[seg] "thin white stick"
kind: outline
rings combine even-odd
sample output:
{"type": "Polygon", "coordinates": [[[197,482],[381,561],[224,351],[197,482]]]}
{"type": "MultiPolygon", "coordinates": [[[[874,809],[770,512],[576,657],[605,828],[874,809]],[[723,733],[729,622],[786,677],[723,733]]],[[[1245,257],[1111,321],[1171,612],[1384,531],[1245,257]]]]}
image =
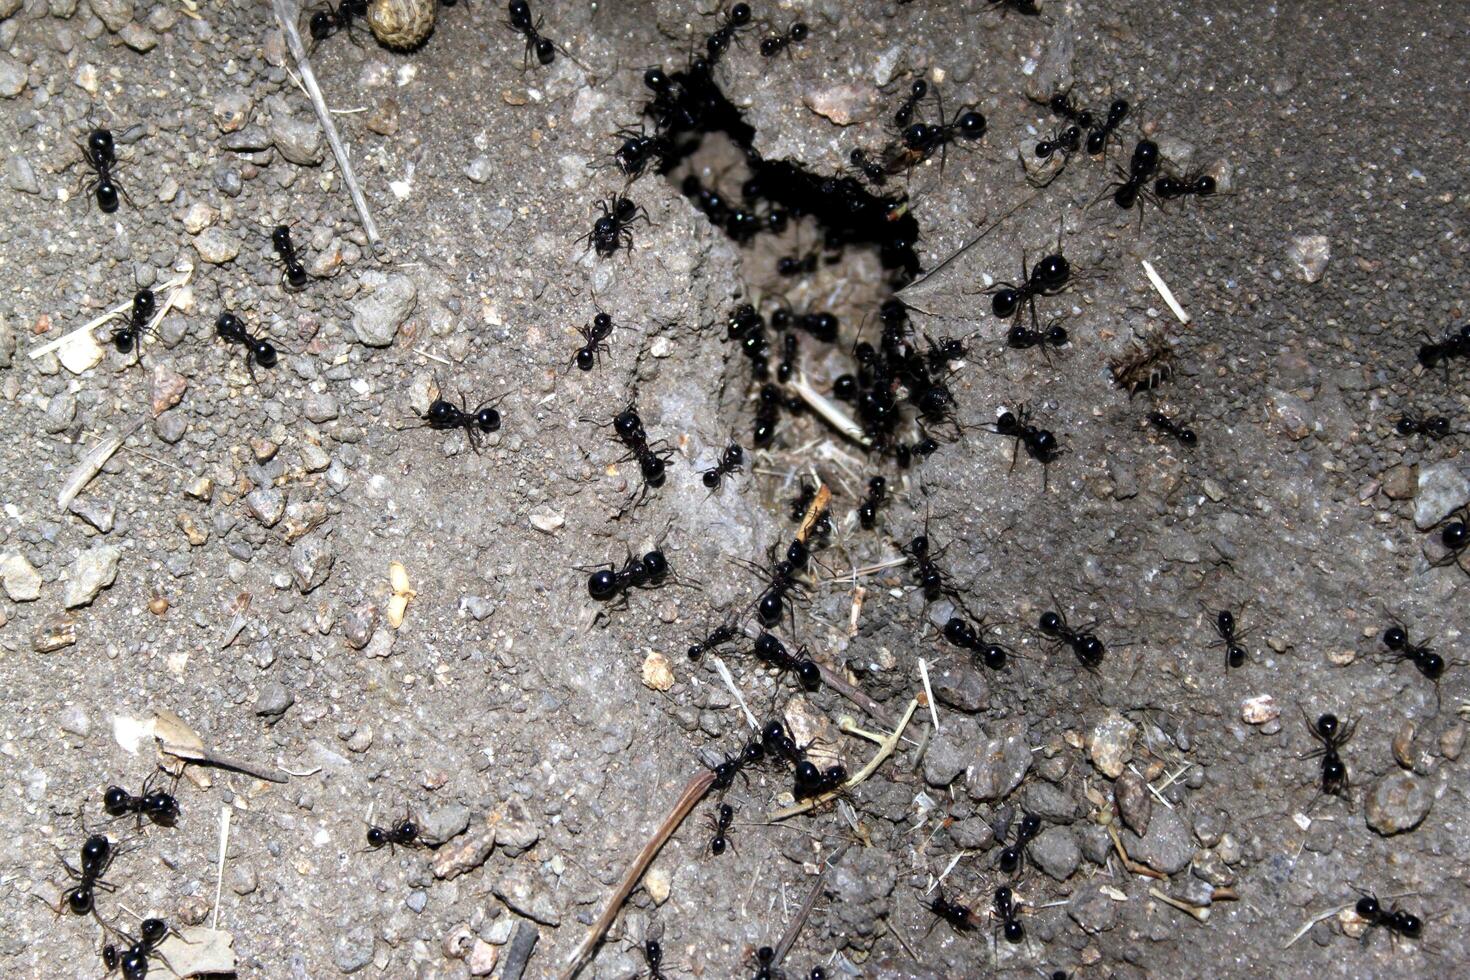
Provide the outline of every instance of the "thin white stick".
{"type": "Polygon", "coordinates": [[[871,441],[864,433],[861,427],[841,410],[836,403],[830,400],[810,386],[803,373],[789,383],[806,404],[815,411],[842,434],[865,447],[871,446],[871,441]]]}
{"type": "Polygon", "coordinates": [[[1345,909],[1353,907],[1352,903],[1324,911],[1309,919],[1292,937],[1282,948],[1288,949],[1312,928],[1316,923],[1335,916],[1345,909]]]}
{"type": "Polygon", "coordinates": [[[936,733],[942,732],[934,699],[926,662],[923,658],[918,658],[918,665],[928,705],[934,725],[936,733]]]}
{"type": "Polygon", "coordinates": [[[321,92],[296,25],[301,6],[294,0],[272,0],[273,10],[298,69],[312,105],[331,147],[354,205],[370,242],[376,247],[382,240],[362,192],[355,178],[349,157],[332,119],[331,112],[321,92]]]}
{"type": "Polygon", "coordinates": [[[427,352],[420,349],[413,349],[413,352],[431,360],[438,362],[447,366],[453,366],[453,363],[447,359],[427,352]]]}
{"type": "Polygon", "coordinates": [[[216,892],[211,928],[217,930],[219,921],[220,901],[222,890],[222,879],[226,858],[229,836],[231,816],[231,807],[225,804],[221,809],[219,821],[220,841],[218,856],[216,892]]]}
{"type": "Polygon", "coordinates": [[[1187,325],[1190,321],[1190,317],[1175,298],[1172,292],[1149,261],[1145,259],[1142,263],[1147,276],[1176,317],[1182,323],[1187,325]]]}
{"type": "Polygon", "coordinates": [[[905,556],[900,556],[876,564],[853,569],[849,573],[823,580],[828,583],[849,582],[855,583],[859,577],[865,577],[893,567],[898,567],[909,563],[910,559],[905,556]]]}
{"type": "Polygon", "coordinates": [[[759,730],[760,726],[747,704],[736,684],[729,669],[719,656],[711,655],[718,673],[725,684],[735,698],[743,711],[750,726],[754,730],[759,730]]]}

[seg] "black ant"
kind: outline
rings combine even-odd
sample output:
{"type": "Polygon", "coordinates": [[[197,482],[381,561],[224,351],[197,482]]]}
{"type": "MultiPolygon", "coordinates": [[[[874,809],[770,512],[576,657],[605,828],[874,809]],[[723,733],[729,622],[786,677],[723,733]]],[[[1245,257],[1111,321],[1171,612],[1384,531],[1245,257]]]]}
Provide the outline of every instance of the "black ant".
{"type": "Polygon", "coordinates": [[[1447,333],[1443,339],[1426,343],[1420,346],[1417,355],[1418,363],[1426,369],[1432,369],[1440,363],[1451,359],[1470,357],[1470,324],[1466,324],[1458,331],[1447,333]]]}
{"type": "Polygon", "coordinates": [[[1459,555],[1470,543],[1470,529],[1465,522],[1465,513],[1461,511],[1460,516],[1444,525],[1439,532],[1440,543],[1449,552],[1443,558],[1433,563],[1437,566],[1451,564],[1458,561],[1459,555]]]}
{"type": "Polygon", "coordinates": [[[1342,724],[1334,713],[1321,714],[1314,723],[1302,708],[1302,714],[1310,735],[1320,743],[1321,747],[1300,757],[1306,759],[1321,756],[1320,786],[1318,795],[1327,794],[1349,799],[1350,780],[1347,768],[1340,758],[1339,750],[1352,738],[1356,723],[1342,724]]]}
{"type": "Polygon", "coordinates": [[[688,654],[691,660],[696,660],[705,653],[714,651],[719,647],[734,640],[741,635],[741,630],[730,620],[716,627],[689,647],[688,654]]]}
{"type": "Polygon", "coordinates": [[[987,636],[989,629],[982,621],[979,628],[960,616],[952,616],[945,623],[941,630],[941,635],[951,644],[971,652],[973,656],[990,669],[998,671],[1004,669],[1012,653],[1008,648],[1000,644],[988,641],[987,636]]]}
{"type": "Polygon", "coordinates": [[[1225,662],[1228,668],[1240,668],[1246,661],[1248,653],[1240,641],[1243,634],[1237,631],[1237,626],[1233,613],[1227,609],[1220,609],[1214,615],[1213,627],[1221,639],[1209,645],[1212,647],[1223,646],[1225,651],[1225,662]]]}
{"type": "Polygon", "coordinates": [[[365,19],[367,14],[368,0],[340,0],[334,8],[329,2],[326,7],[313,12],[308,20],[308,28],[312,41],[313,52],[316,45],[342,30],[353,44],[360,44],[352,31],[352,23],[354,19],[365,19]]]}
{"type": "MultiPolygon", "coordinates": [[[[745,559],[733,559],[736,563],[748,568],[766,581],[767,587],[756,603],[757,615],[761,624],[768,628],[775,626],[790,607],[794,617],[794,602],[805,595],[805,589],[796,577],[799,570],[805,567],[809,556],[808,550],[802,542],[793,540],[787,550],[787,558],[774,562],[770,571],[745,559]]],[[[774,559],[774,546],[771,553],[774,559]]]]}
{"type": "Polygon", "coordinates": [[[924,353],[925,363],[931,373],[943,373],[951,362],[961,360],[968,355],[968,347],[963,339],[943,336],[937,342],[925,334],[927,349],[924,353]]]}
{"type": "Polygon", "coordinates": [[[600,360],[601,353],[610,350],[606,341],[615,326],[610,315],[604,312],[600,312],[595,315],[591,324],[580,327],[579,332],[585,343],[573,354],[572,361],[580,371],[589,372],[600,360]]]}
{"type": "Polygon", "coordinates": [[[1071,280],[1072,270],[1069,262],[1061,252],[1061,243],[1059,234],[1057,251],[1044,257],[1028,270],[1024,252],[1022,256],[1022,274],[1019,284],[1001,280],[984,291],[991,296],[992,311],[997,318],[1008,319],[1017,313],[1023,303],[1029,306],[1034,329],[1037,323],[1035,301],[1037,297],[1053,295],[1064,290],[1071,280]]]}
{"type": "Polygon", "coordinates": [[[928,82],[922,79],[913,82],[907,95],[893,117],[894,125],[901,130],[905,129],[912,123],[913,113],[917,105],[928,93],[928,82]]]}
{"type": "Polygon", "coordinates": [[[753,976],[753,980],[785,980],[785,974],[776,964],[774,948],[767,946],[762,946],[756,950],[757,969],[753,976]]]}
{"type": "Polygon", "coordinates": [[[875,476],[868,479],[867,494],[858,507],[858,516],[860,525],[865,529],[871,529],[876,526],[878,511],[885,501],[887,496],[887,480],[881,476],[875,476]]]}
{"type": "Polygon", "coordinates": [[[366,832],[366,839],[370,850],[377,850],[386,845],[391,849],[395,846],[412,847],[419,843],[420,827],[409,817],[405,817],[387,828],[370,825],[366,832]]]}
{"type": "Polygon", "coordinates": [[[216,319],[216,331],[219,338],[230,344],[238,344],[246,348],[246,366],[254,380],[254,365],[258,364],[267,369],[273,368],[278,362],[278,351],[271,342],[251,335],[243,321],[234,313],[227,311],[221,313],[216,319]]]}
{"type": "Polygon", "coordinates": [[[590,232],[577,241],[587,240],[589,249],[595,249],[598,255],[605,257],[612,256],[620,247],[632,252],[634,243],[630,225],[635,221],[641,219],[648,223],[646,211],[627,197],[615,194],[611,197],[597,202],[601,215],[595,222],[590,232]]]}
{"type": "Polygon", "coordinates": [[[900,170],[910,170],[929,159],[938,150],[941,155],[941,174],[944,166],[948,146],[958,138],[973,141],[983,137],[987,128],[986,117],[971,106],[961,106],[947,123],[944,119],[942,99],[936,89],[936,96],[939,100],[939,124],[916,122],[909,124],[902,130],[900,144],[887,163],[887,171],[894,175],[900,170]]]}
{"type": "Polygon", "coordinates": [[[1043,329],[1039,330],[1030,328],[1019,322],[1012,325],[1007,332],[1006,341],[1009,348],[1023,350],[1039,347],[1045,355],[1049,348],[1061,348],[1069,343],[1069,333],[1057,320],[1053,320],[1043,329]]]}
{"type": "Polygon", "coordinates": [[[802,686],[809,691],[817,690],[821,683],[821,674],[819,666],[807,656],[803,647],[794,656],[777,637],[763,631],[755,640],[754,653],[762,660],[781,670],[795,673],[802,686]]]}
{"type": "Polygon", "coordinates": [[[1089,155],[1096,156],[1104,152],[1110,139],[1117,128],[1129,114],[1130,106],[1128,101],[1120,98],[1115,100],[1110,104],[1106,117],[1099,126],[1089,131],[1086,142],[1086,148],[1089,155]]]}
{"type": "Polygon", "coordinates": [[[1101,664],[1106,654],[1106,648],[1102,641],[1089,631],[1090,626],[1077,631],[1070,627],[1062,614],[1055,611],[1046,611],[1039,617],[1038,626],[1041,633],[1060,644],[1064,644],[1070,647],[1084,668],[1090,671],[1096,671],[1101,664]]]}
{"type": "Polygon", "coordinates": [[[936,917],[925,934],[927,936],[938,922],[943,921],[956,931],[961,933],[973,931],[976,927],[974,916],[969,907],[946,898],[940,889],[925,906],[936,917]]]}
{"type": "Polygon", "coordinates": [[[807,481],[804,477],[800,483],[798,495],[791,499],[789,506],[789,514],[792,521],[799,523],[803,520],[815,499],[818,488],[807,481]]]}
{"type": "Polygon", "coordinates": [[[418,417],[426,427],[436,430],[463,429],[473,450],[479,455],[482,438],[499,430],[502,422],[501,414],[495,406],[504,395],[497,396],[482,403],[469,413],[446,398],[441,392],[430,404],[427,411],[418,417]]]}
{"type": "Polygon", "coordinates": [[[886,183],[888,174],[882,163],[872,157],[861,148],[854,148],[849,155],[850,165],[871,184],[877,187],[886,183]]]}
{"type": "Polygon", "coordinates": [[[1449,420],[1442,416],[1422,416],[1414,412],[1410,411],[1404,413],[1395,423],[1395,431],[1401,436],[1421,435],[1438,440],[1452,433],[1449,420]]]}
{"type": "MultiPolygon", "coordinates": [[[[1114,202],[1120,209],[1130,210],[1141,198],[1146,199],[1151,196],[1146,187],[1159,167],[1160,153],[1157,143],[1144,138],[1135,145],[1127,172],[1119,171],[1123,179],[1109,184],[1097,200],[1110,194],[1114,202]]],[[[1141,225],[1143,212],[1141,206],[1139,212],[1141,225]]]]}
{"type": "Polygon", "coordinates": [[[308,275],[304,265],[299,258],[291,238],[290,228],[286,225],[276,225],[272,233],[273,248],[283,263],[282,279],[293,289],[298,290],[304,288],[308,280],[308,275]]]}
{"type": "Polygon", "coordinates": [[[135,939],[112,927],[107,927],[130,944],[121,950],[115,943],[108,943],[102,947],[101,955],[108,973],[118,969],[125,980],[144,980],[149,970],[149,958],[155,954],[167,964],[158,948],[170,931],[165,921],[157,918],[147,918],[140,923],[139,936],[135,939]]]}
{"type": "MultiPolygon", "coordinates": [[[[1027,180],[1033,187],[1042,188],[1049,186],[1066,168],[1072,156],[1079,150],[1081,143],[1081,130],[1077,125],[1071,125],[1037,142],[1034,148],[1034,154],[1037,159],[1046,162],[1056,159],[1060,161],[1046,176],[1040,177],[1026,167],[1027,180]]],[[[1022,162],[1025,169],[1024,156],[1022,162]]]]}
{"type": "Polygon", "coordinates": [[[655,169],[661,171],[673,154],[673,150],[668,138],[660,134],[649,135],[639,130],[624,128],[614,134],[624,140],[613,155],[616,166],[630,181],[635,180],[643,174],[650,163],[656,164],[655,169]]]}
{"type": "Polygon", "coordinates": [[[816,271],[817,265],[817,249],[813,250],[802,256],[793,255],[781,256],[777,261],[777,275],[788,278],[803,275],[808,275],[816,271]]]}
{"type": "Polygon", "coordinates": [[[806,799],[840,791],[849,778],[845,766],[836,763],[820,771],[815,779],[808,778],[804,779],[801,774],[802,770],[798,768],[793,794],[795,799],[806,799]]]}
{"type": "Polygon", "coordinates": [[[508,17],[507,26],[524,36],[525,44],[525,51],[523,55],[523,71],[527,65],[532,51],[542,66],[550,65],[554,61],[557,48],[553,42],[540,34],[539,28],[544,18],[537,19],[533,22],[531,9],[527,0],[511,0],[508,7],[508,17]]]}
{"type": "Polygon", "coordinates": [[[1025,939],[1025,931],[1019,917],[1023,904],[1015,899],[1012,890],[1009,886],[1000,886],[995,890],[993,904],[993,914],[1001,923],[1001,929],[1005,939],[1012,944],[1019,944],[1025,939]]]}
{"type": "Polygon", "coordinates": [[[772,34],[761,40],[760,49],[761,56],[772,57],[784,51],[789,52],[789,46],[793,44],[799,44],[805,41],[809,34],[809,28],[806,23],[799,21],[792,24],[785,34],[772,34]]]}
{"type": "Polygon", "coordinates": [[[662,971],[662,960],[663,954],[661,945],[656,939],[646,939],[642,945],[641,950],[649,971],[648,980],[667,980],[666,976],[662,971]]]}
{"type": "Polygon", "coordinates": [[[1437,701],[1439,697],[1439,684],[1448,666],[1464,666],[1464,661],[1456,661],[1448,662],[1429,646],[1411,642],[1404,626],[1396,623],[1383,631],[1382,640],[1385,647],[1400,659],[1407,660],[1426,678],[1435,684],[1437,701]]]}
{"type": "Polygon", "coordinates": [[[110,339],[119,353],[124,354],[132,352],[136,346],[141,357],[142,337],[148,332],[148,322],[154,314],[156,309],[155,295],[148,289],[140,289],[134,294],[129,320],[123,325],[113,331],[110,339]]]}
{"type": "Polygon", "coordinates": [[[1156,428],[1175,439],[1180,445],[1186,448],[1192,448],[1197,445],[1197,435],[1193,429],[1179,424],[1160,411],[1150,411],[1147,416],[1147,421],[1150,426],[1156,428]]]}
{"type": "Polygon", "coordinates": [[[620,569],[610,564],[598,567],[588,578],[587,587],[590,597],[602,603],[621,597],[626,602],[626,592],[634,587],[648,589],[660,587],[666,583],[684,584],[673,573],[660,543],[639,558],[630,553],[620,569]]]}
{"type": "Polygon", "coordinates": [[[1215,196],[1217,187],[1216,179],[1211,175],[1200,173],[1193,173],[1180,177],[1168,175],[1159,177],[1154,183],[1154,194],[1162,201],[1171,201],[1189,197],[1202,198],[1215,196]]]}
{"type": "Polygon", "coordinates": [[[945,549],[931,552],[930,542],[927,533],[913,537],[906,545],[900,545],[900,549],[914,567],[920,588],[928,602],[936,601],[943,595],[948,595],[958,600],[954,588],[946,582],[946,576],[935,560],[945,549]]]}
{"type": "MultiPolygon", "coordinates": [[[[88,837],[81,848],[79,869],[73,867],[62,857],[62,863],[69,876],[78,883],[62,894],[62,905],[74,914],[80,916],[95,912],[95,893],[98,889],[113,891],[113,886],[104,881],[103,877],[118,852],[106,835],[95,834],[88,837]]],[[[62,909],[58,907],[54,910],[59,915],[62,909]]]]}
{"type": "Polygon", "coordinates": [[[1024,446],[1028,455],[1043,465],[1043,490],[1048,489],[1048,468],[1063,452],[1054,433],[1050,430],[1031,424],[1029,410],[1024,406],[1020,406],[1014,411],[1004,411],[997,418],[992,430],[997,434],[1014,439],[1011,467],[1012,471],[1016,461],[1018,447],[1024,446]]]}
{"type": "Polygon", "coordinates": [[[729,843],[727,833],[732,825],[734,814],[734,807],[727,803],[721,803],[718,808],[718,816],[710,815],[710,826],[714,833],[709,844],[710,851],[715,857],[724,853],[729,843]]]}
{"type": "Polygon", "coordinates": [[[717,64],[733,40],[737,39],[738,31],[750,24],[752,15],[749,5],[745,3],[735,3],[723,15],[723,20],[719,27],[706,38],[706,49],[708,57],[705,61],[705,67],[711,67],[717,64]]]}
{"type": "Polygon", "coordinates": [[[723,757],[721,761],[713,765],[705,765],[713,774],[712,788],[723,790],[731,787],[736,776],[743,775],[742,771],[746,766],[757,764],[765,758],[766,748],[760,738],[752,737],[746,741],[740,752],[732,756],[723,757]]]}
{"type": "Polygon", "coordinates": [[[1094,114],[1089,110],[1079,107],[1071,98],[1071,86],[1051,96],[1045,103],[1047,107],[1053,114],[1071,121],[1081,128],[1092,129],[1095,119],[1094,114]]]}
{"type": "Polygon", "coordinates": [[[631,458],[637,460],[644,485],[635,495],[635,509],[646,498],[650,490],[662,486],[666,478],[667,461],[673,454],[672,449],[656,449],[649,441],[635,406],[631,403],[613,418],[613,425],[616,435],[630,452],[624,459],[631,458]]]}
{"type": "Polygon", "coordinates": [[[150,783],[159,775],[157,771],[144,783],[140,795],[134,796],[121,786],[109,785],[104,794],[104,809],[111,816],[120,817],[130,813],[136,814],[140,826],[144,817],[159,826],[174,827],[180,815],[180,808],[173,794],[163,790],[150,790],[150,783]]]}
{"type": "Polygon", "coordinates": [[[1419,917],[1407,911],[1398,908],[1384,909],[1376,896],[1371,894],[1364,894],[1356,903],[1354,908],[1357,915],[1368,922],[1369,928],[1380,927],[1386,928],[1392,936],[1402,936],[1408,939],[1418,939],[1422,935],[1423,923],[1419,917]]]}
{"type": "Polygon", "coordinates": [[[737,443],[731,443],[726,447],[721,456],[719,463],[714,467],[702,472],[702,481],[705,486],[713,490],[720,487],[723,477],[731,473],[738,472],[743,468],[744,456],[743,450],[737,443]]]}
{"type": "Polygon", "coordinates": [[[783,337],[782,359],[777,369],[777,380],[782,383],[789,382],[796,373],[797,369],[796,364],[799,342],[797,336],[793,333],[788,333],[783,337]]]}
{"type": "Polygon", "coordinates": [[[126,194],[114,178],[113,171],[117,164],[114,141],[110,130],[98,127],[89,133],[86,145],[82,147],[83,159],[95,175],[85,183],[85,191],[94,193],[98,207],[102,212],[110,214],[118,210],[120,197],[127,198],[126,194]]]}
{"type": "Polygon", "coordinates": [[[1023,16],[1040,16],[1041,12],[1037,0],[987,0],[990,10],[1000,9],[1003,16],[1008,13],[1013,12],[1023,16]]]}
{"type": "Polygon", "coordinates": [[[1015,875],[1024,865],[1028,852],[1027,847],[1041,831],[1041,818],[1033,814],[1025,813],[1018,824],[1013,841],[1001,851],[998,860],[998,865],[1004,874],[1015,875]]]}

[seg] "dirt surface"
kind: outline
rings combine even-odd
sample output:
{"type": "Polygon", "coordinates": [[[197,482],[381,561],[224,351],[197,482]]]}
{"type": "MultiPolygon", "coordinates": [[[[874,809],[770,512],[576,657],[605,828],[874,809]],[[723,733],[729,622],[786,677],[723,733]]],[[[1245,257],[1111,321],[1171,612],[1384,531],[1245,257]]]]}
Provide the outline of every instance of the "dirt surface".
{"type": "MultiPolygon", "coordinates": [[[[1,285],[0,415],[0,694],[4,694],[0,970],[8,976],[97,976],[103,932],[94,919],[53,913],[88,827],[125,842],[96,901],[102,918],[134,933],[138,915],[229,931],[242,976],[556,976],[686,782],[741,746],[749,729],[709,658],[688,659],[688,644],[758,598],[768,547],[791,541],[790,503],[804,474],[832,487],[834,529],[784,636],[877,703],[869,708],[761,667],[743,640],[720,654],[759,721],[782,716],[813,757],[858,772],[877,748],[838,722],[882,733],[929,684],[894,756],[837,804],[787,819],[791,769],[767,763],[696,806],[631,896],[584,976],[647,976],[638,944],[659,938],[667,976],[746,976],[792,921],[827,858],[847,843],[782,965],[788,975],[869,976],[1452,976],[1467,959],[1464,577],[1437,530],[1470,496],[1457,433],[1440,440],[1393,431],[1404,412],[1466,418],[1462,361],[1421,369],[1418,346],[1464,325],[1468,8],[1462,4],[1043,3],[1044,18],[1003,15],[981,2],[758,3],[755,18],[812,27],[790,57],[761,58],[752,28],[714,70],[764,155],[831,174],[895,137],[889,118],[915,78],[986,114],[989,131],[882,189],[908,193],[925,271],[1002,219],[970,249],[905,291],[919,335],[969,338],[950,382],[963,432],[907,471],[862,451],[811,414],[783,415],[770,448],[751,448],[757,386],[724,321],[746,297],[837,313],[841,343],[801,342],[801,367],[825,391],[887,291],[873,250],[854,247],[810,276],[780,280],[773,259],[817,240],[812,225],[742,248],[655,173],[633,182],[635,250],[603,258],[577,241],[624,179],[611,166],[612,132],[639,119],[648,65],[678,68],[719,22],[712,4],[533,4],[562,53],[528,69],[501,5],[461,0],[411,54],[329,37],[311,59],[384,238],[369,245],[265,3],[0,2],[1,285]],[[175,712],[213,753],[288,773],[284,784],[194,765],[177,784],[178,826],[138,828],[101,811],[109,783],[137,792],[158,758],[135,724],[175,712]],[[1009,349],[984,289],[1056,247],[1059,227],[1076,282],[1040,308],[1065,319],[1071,343],[1054,352],[1009,349]],[[1106,165],[1079,153],[1055,183],[1033,192],[1017,159],[1057,125],[1037,99],[1070,85],[1079,103],[1133,102],[1106,165]],[[79,373],[36,347],[193,269],[139,363],[113,350],[79,373]],[[1143,127],[1177,169],[1216,174],[1222,194],[1125,212],[1100,195],[1143,127]],[[898,547],[926,531],[938,565],[1015,656],[993,672],[940,637],[953,597],[927,602],[898,547]],[[662,545],[678,579],[612,608],[588,598],[586,569],[662,545]],[[666,484],[630,509],[640,478],[606,423],[634,397],[650,437],[673,446],[666,484]],[[81,143],[96,125],[115,133],[123,206],[109,216],[79,189],[81,143]],[[1344,793],[1322,796],[1307,722],[1325,711],[1353,723],[1344,793]],[[482,439],[418,426],[436,380],[468,409],[494,398],[504,424],[482,439]],[[1023,402],[1066,450],[1046,469],[985,427],[1023,402]],[[1108,366],[1152,336],[1172,350],[1173,378],[1130,398],[1108,366]],[[226,308],[281,348],[277,366],[253,368],[213,330],[226,308]],[[1351,911],[1362,888],[1423,918],[1422,937],[1396,940],[1351,911]],[[1450,662],[1437,686],[1380,642],[1395,619],[1450,662]],[[1035,629],[1049,609],[1108,646],[1094,671],[1035,629]],[[64,511],[57,494],[89,450],[142,424],[64,511]],[[365,830],[408,814],[438,846],[366,850],[365,830]],[[286,291],[269,233],[286,221],[313,279],[286,291]],[[593,372],[567,366],[598,308],[618,323],[593,372]],[[1023,943],[999,938],[991,897],[1006,882],[1025,905],[1023,943]],[[732,437],[747,448],[747,469],[710,493],[700,479],[732,437]],[[1042,818],[1019,876],[997,866],[1024,813],[1042,818]],[[1227,668],[1213,613],[1230,608],[1245,639],[1246,663],[1227,668]],[[892,490],[872,531],[854,513],[874,473],[892,490]],[[1195,429],[1192,449],[1144,425],[1153,408],[1195,429]],[[726,853],[709,853],[718,796],[736,808],[726,853]],[[1192,319],[1179,324],[1144,277],[1153,262],[1192,319]],[[930,913],[941,893],[975,911],[958,931],[930,913]],[[1110,825],[1156,878],[1126,870],[1104,827],[1110,825]],[[392,562],[414,592],[394,629],[392,562]]],[[[735,196],[737,155],[711,146],[694,159],[703,180],[735,196]]]]}

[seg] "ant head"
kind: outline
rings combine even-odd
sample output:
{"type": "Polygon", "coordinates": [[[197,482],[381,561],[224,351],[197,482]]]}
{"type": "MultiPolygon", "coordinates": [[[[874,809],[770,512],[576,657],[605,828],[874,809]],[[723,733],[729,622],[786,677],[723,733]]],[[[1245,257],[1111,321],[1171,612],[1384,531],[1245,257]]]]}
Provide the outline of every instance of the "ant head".
{"type": "Polygon", "coordinates": [[[272,232],[272,240],[273,246],[277,252],[285,252],[291,250],[292,246],[289,226],[282,224],[275,226],[272,232]]]}
{"type": "Polygon", "coordinates": [[[1335,737],[1339,730],[1339,720],[1336,715],[1329,712],[1321,714],[1315,722],[1315,729],[1318,734],[1329,740],[1335,737]]]}
{"type": "Polygon", "coordinates": [[[91,865],[99,865],[107,860],[112,851],[112,843],[107,836],[100,834],[95,834],[88,837],[81,848],[81,861],[84,866],[91,865]]]}
{"type": "Polygon", "coordinates": [[[114,141],[110,130],[103,128],[97,128],[90,132],[88,138],[88,148],[94,158],[110,160],[114,152],[114,141]]]}
{"type": "Polygon", "coordinates": [[[132,306],[134,320],[144,320],[151,317],[155,311],[156,305],[154,293],[148,289],[139,289],[134,296],[132,306]]]}
{"type": "Polygon", "coordinates": [[[246,330],[244,322],[232,312],[226,311],[218,315],[216,322],[216,330],[219,337],[229,341],[237,341],[245,336],[246,330]]]}
{"type": "Polygon", "coordinates": [[[1059,252],[1044,257],[1031,270],[1030,281],[1035,285],[1046,290],[1055,290],[1066,284],[1071,274],[1071,268],[1067,259],[1059,252]]]}
{"type": "Polygon", "coordinates": [[[156,918],[143,919],[140,925],[140,938],[146,945],[154,946],[161,942],[168,932],[168,926],[164,920],[156,918]]]}
{"type": "Polygon", "coordinates": [[[127,804],[132,797],[124,788],[114,785],[107,788],[104,797],[104,809],[109,815],[119,816],[126,812],[127,804]]]}
{"type": "Polygon", "coordinates": [[[1461,521],[1456,520],[1449,523],[1442,529],[1440,537],[1444,546],[1455,551],[1462,549],[1470,539],[1470,529],[1461,521]]]}
{"type": "Polygon", "coordinates": [[[1382,641],[1386,647],[1395,651],[1402,650],[1408,643],[1407,631],[1401,625],[1394,625],[1385,630],[1382,636],[1382,641]]]}

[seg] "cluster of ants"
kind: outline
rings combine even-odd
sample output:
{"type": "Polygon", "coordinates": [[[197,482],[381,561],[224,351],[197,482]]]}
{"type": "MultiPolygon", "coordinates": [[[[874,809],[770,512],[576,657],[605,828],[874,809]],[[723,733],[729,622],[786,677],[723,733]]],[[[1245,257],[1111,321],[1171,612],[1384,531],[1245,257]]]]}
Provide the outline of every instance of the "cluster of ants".
{"type": "MultiPolygon", "coordinates": [[[[78,865],[74,866],[58,854],[65,871],[74,884],[62,893],[60,904],[52,908],[58,917],[66,910],[77,916],[92,915],[109,938],[99,951],[107,974],[118,973],[126,980],[142,980],[148,975],[152,961],[156,959],[175,972],[160,948],[170,935],[188,943],[162,919],[150,917],[140,920],[136,936],[103,918],[98,909],[98,892],[113,892],[116,887],[105,878],[116,858],[129,848],[126,843],[115,843],[106,833],[89,833],[81,848],[78,865]]],[[[174,827],[182,812],[172,792],[152,787],[156,773],[146,781],[140,793],[135,795],[118,785],[109,785],[103,795],[103,809],[111,818],[135,817],[137,832],[141,834],[145,820],[159,827],[174,827]]]]}

